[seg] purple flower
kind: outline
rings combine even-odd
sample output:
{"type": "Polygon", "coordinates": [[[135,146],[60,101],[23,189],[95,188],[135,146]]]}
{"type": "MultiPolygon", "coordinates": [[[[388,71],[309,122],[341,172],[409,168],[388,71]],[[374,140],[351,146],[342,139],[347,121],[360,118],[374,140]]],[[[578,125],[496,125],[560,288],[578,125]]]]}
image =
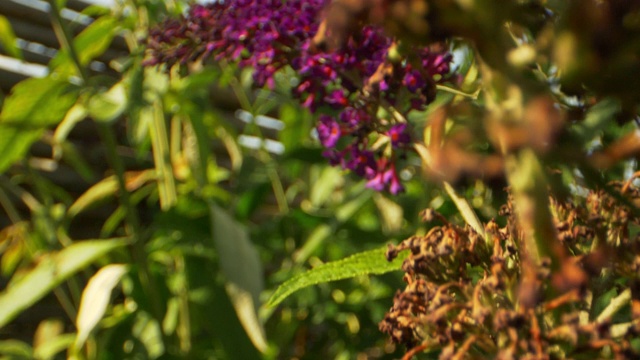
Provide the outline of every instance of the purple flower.
{"type": "Polygon", "coordinates": [[[396,166],[392,164],[387,172],[387,176],[388,178],[386,182],[388,183],[388,189],[391,194],[396,195],[405,191],[404,187],[401,183],[398,177],[395,167],[396,166]]]}
{"type": "Polygon", "coordinates": [[[364,150],[360,149],[357,145],[351,144],[351,146],[344,150],[349,151],[349,159],[342,162],[343,168],[352,170],[355,173],[360,176],[364,176],[374,168],[375,168],[376,164],[373,153],[368,150],[364,150]]]}
{"type": "Polygon", "coordinates": [[[365,111],[361,109],[357,109],[353,107],[348,107],[340,113],[339,117],[341,122],[352,132],[354,132],[363,126],[363,125],[368,123],[371,119],[370,115],[365,111]]]}
{"type": "Polygon", "coordinates": [[[334,108],[339,109],[347,107],[349,103],[347,96],[346,91],[341,89],[338,89],[331,92],[331,93],[324,97],[324,101],[329,104],[334,108]]]}
{"type": "Polygon", "coordinates": [[[292,88],[292,95],[312,113],[318,113],[317,133],[320,142],[325,149],[323,154],[332,165],[339,166],[367,179],[367,187],[397,193],[404,190],[392,162],[411,140],[406,124],[396,124],[386,130],[392,145],[391,154],[371,150],[369,146],[388,127],[375,116],[383,101],[402,113],[421,108],[433,100],[435,82],[443,80],[450,70],[452,55],[435,47],[410,49],[418,56],[418,61],[391,61],[386,56],[394,41],[385,35],[381,27],[368,25],[353,33],[340,49],[328,51],[314,43],[321,21],[322,10],[332,0],[225,0],[191,7],[188,13],[179,20],[169,20],[150,31],[145,65],[165,65],[167,69],[174,65],[210,59],[232,62],[240,68],[252,68],[255,86],[274,88],[276,74],[286,68],[293,69],[299,85],[292,88]]]}
{"type": "Polygon", "coordinates": [[[411,141],[411,137],[406,131],[407,123],[400,123],[393,126],[386,132],[390,139],[393,147],[396,148],[407,144],[411,141]]]}
{"type": "Polygon", "coordinates": [[[340,126],[338,124],[331,116],[325,115],[321,115],[318,122],[317,128],[318,137],[321,143],[325,148],[329,148],[334,147],[340,138],[341,134],[340,126]]]}
{"type": "Polygon", "coordinates": [[[408,69],[403,79],[402,84],[408,88],[408,90],[414,93],[420,90],[426,86],[426,83],[421,74],[417,71],[408,69]]]}
{"type": "Polygon", "coordinates": [[[376,169],[371,168],[367,173],[368,183],[367,181],[366,187],[379,191],[387,190],[391,193],[395,195],[404,191],[404,187],[400,182],[399,178],[396,171],[395,165],[392,163],[389,164],[387,158],[381,158],[378,162],[376,169]]]}

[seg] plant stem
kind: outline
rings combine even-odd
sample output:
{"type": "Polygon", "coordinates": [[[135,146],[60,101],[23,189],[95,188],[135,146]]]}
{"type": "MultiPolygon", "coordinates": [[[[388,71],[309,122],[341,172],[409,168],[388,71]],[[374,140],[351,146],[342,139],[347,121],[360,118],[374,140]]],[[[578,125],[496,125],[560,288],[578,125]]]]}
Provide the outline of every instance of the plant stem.
{"type": "Polygon", "coordinates": [[[78,54],[73,45],[72,38],[62,19],[58,5],[56,0],[49,0],[48,2],[50,6],[50,14],[52,18],[52,25],[57,38],[60,43],[62,48],[68,51],[70,57],[77,70],[80,77],[85,84],[88,80],[88,76],[86,70],[81,63],[78,54]]]}
{"type": "Polygon", "coordinates": [[[127,234],[133,239],[132,250],[132,256],[134,261],[138,264],[140,271],[139,275],[142,286],[148,290],[148,297],[152,307],[153,314],[157,321],[161,324],[163,319],[159,293],[148,268],[148,260],[146,255],[139,216],[134,204],[132,203],[129,192],[126,187],[125,172],[124,165],[116,151],[117,145],[114,132],[112,128],[105,124],[99,124],[100,133],[107,150],[107,158],[115,172],[118,183],[120,202],[125,210],[126,226],[127,234]]]}
{"type": "Polygon", "coordinates": [[[597,323],[601,323],[609,319],[623,307],[628,304],[631,299],[631,289],[626,289],[611,301],[609,304],[598,316],[596,320],[597,323]]]}
{"type": "MultiPolygon", "coordinates": [[[[151,305],[151,311],[158,324],[162,324],[163,314],[160,294],[150,272],[144,245],[139,217],[136,209],[130,198],[126,185],[124,165],[117,153],[117,144],[114,131],[109,125],[102,123],[97,123],[100,135],[106,147],[108,161],[116,173],[121,203],[125,210],[126,230],[132,241],[132,257],[134,262],[138,264],[139,270],[139,279],[151,305]]],[[[56,0],[49,0],[54,30],[63,49],[68,51],[71,59],[78,71],[79,75],[86,85],[89,76],[81,63],[68,30],[62,20],[56,0]]],[[[163,340],[166,345],[167,338],[163,331],[163,340]]]]}
{"type": "Polygon", "coordinates": [[[22,219],[17,210],[7,195],[6,192],[0,189],[0,204],[4,209],[12,223],[16,224],[22,221],[22,219]]]}

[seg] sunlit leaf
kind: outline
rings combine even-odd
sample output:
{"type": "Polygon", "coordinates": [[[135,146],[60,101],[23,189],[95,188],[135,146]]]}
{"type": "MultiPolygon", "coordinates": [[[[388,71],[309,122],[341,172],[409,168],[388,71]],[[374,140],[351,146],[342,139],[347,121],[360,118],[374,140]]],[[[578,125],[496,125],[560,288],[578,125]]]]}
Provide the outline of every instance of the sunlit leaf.
{"type": "MultiPolygon", "coordinates": [[[[93,60],[105,52],[109,47],[114,37],[119,29],[118,21],[114,18],[109,16],[103,16],[94,21],[87,27],[74,39],[73,43],[78,56],[78,60],[82,66],[86,66],[93,60]]],[[[51,62],[49,66],[57,72],[68,74],[74,74],[76,69],[67,51],[62,49],[51,62]]]]}
{"type": "Polygon", "coordinates": [[[293,259],[296,264],[300,264],[304,262],[312,255],[314,251],[318,249],[325,241],[327,239],[331,236],[333,230],[335,232],[335,227],[328,224],[320,224],[314,229],[310,233],[308,237],[305,241],[303,246],[293,254],[293,259]]]}
{"type": "Polygon", "coordinates": [[[323,264],[290,279],[276,289],[267,303],[267,306],[272,307],[277,305],[293,293],[303,288],[313,285],[350,278],[361,275],[377,275],[401,269],[404,258],[400,256],[392,261],[387,261],[385,255],[387,247],[376,249],[359,253],[340,260],[323,264]]]}
{"type": "Polygon", "coordinates": [[[68,135],[78,122],[82,121],[88,115],[88,111],[84,105],[80,103],[77,103],[71,107],[63,119],[57,127],[54,133],[54,139],[55,145],[53,149],[53,154],[54,158],[58,159],[62,157],[62,148],[60,144],[66,140],[68,135]]]}
{"type": "Polygon", "coordinates": [[[0,232],[0,244],[2,244],[3,251],[0,251],[1,256],[0,259],[0,272],[5,276],[10,276],[28,253],[24,242],[28,239],[28,223],[23,221],[9,226],[4,229],[0,232]]]}
{"type": "Polygon", "coordinates": [[[127,106],[128,101],[126,88],[122,82],[118,82],[108,90],[94,95],[89,101],[88,109],[90,114],[93,119],[104,122],[110,122],[118,118],[124,111],[127,106]]]}
{"type": "Polygon", "coordinates": [[[154,161],[157,175],[158,187],[161,208],[166,211],[177,203],[177,196],[174,175],[170,155],[170,147],[167,132],[166,124],[162,104],[158,98],[149,106],[144,108],[141,112],[140,119],[149,118],[150,128],[150,135],[153,152],[154,161]]]}
{"type": "Polygon", "coordinates": [[[77,335],[74,346],[76,350],[81,349],[88,336],[102,318],[108,306],[113,288],[117,285],[121,278],[128,270],[126,265],[118,264],[110,264],[100,269],[88,282],[83,292],[76,320],[77,335]]]}
{"type": "Polygon", "coordinates": [[[76,102],[78,88],[66,81],[50,78],[33,78],[21,82],[13,87],[11,95],[5,99],[3,108],[0,112],[0,173],[5,171],[10,165],[22,158],[30,147],[40,136],[44,128],[62,120],[69,109],[76,102]]]}
{"type": "MultiPolygon", "coordinates": [[[[32,359],[34,354],[30,345],[22,341],[16,340],[10,339],[12,340],[6,340],[0,341],[0,355],[5,355],[9,359],[32,359]]],[[[2,357],[3,359],[6,357],[2,357]]]]}
{"type": "Polygon", "coordinates": [[[311,190],[309,198],[310,197],[311,202],[315,207],[319,207],[327,201],[330,197],[330,196],[340,184],[344,181],[341,174],[341,170],[335,167],[324,167],[321,171],[311,190]]]}
{"type": "Polygon", "coordinates": [[[11,56],[19,59],[23,59],[23,55],[21,49],[17,45],[17,40],[15,34],[11,25],[8,20],[5,16],[0,15],[0,46],[11,56]]]}
{"type": "MultiPolygon", "coordinates": [[[[106,177],[92,186],[76,199],[76,201],[68,208],[68,216],[73,217],[79,213],[99,204],[106,199],[114,196],[118,191],[118,179],[114,176],[106,177]]],[[[127,172],[125,175],[126,188],[128,191],[132,191],[136,190],[149,181],[155,178],[154,172],[150,170],[144,170],[146,171],[134,172],[127,172]]]]}
{"type": "Polygon", "coordinates": [[[387,232],[394,232],[399,231],[402,227],[404,220],[404,213],[402,207],[390,199],[380,194],[376,194],[373,198],[376,205],[380,213],[383,226],[383,230],[387,232]]]}
{"type": "Polygon", "coordinates": [[[12,281],[0,295],[0,328],[5,325],[21,312],[28,308],[65,280],[98,259],[117,248],[124,246],[126,242],[122,239],[111,239],[107,240],[88,240],[76,243],[58,252],[52,252],[41,256],[35,266],[16,281],[12,281]]]}
{"type": "Polygon", "coordinates": [[[444,187],[446,191],[455,204],[466,223],[474,229],[476,233],[484,237],[486,236],[485,232],[484,227],[479,219],[477,215],[465,198],[461,197],[449,183],[444,182],[444,187]]]}
{"type": "Polygon", "coordinates": [[[118,190],[118,184],[115,176],[111,176],[100,181],[92,186],[84,193],[79,197],[76,200],[68,209],[68,216],[73,217],[81,212],[97,204],[103,200],[116,194],[118,190]]]}
{"type": "Polygon", "coordinates": [[[34,358],[39,359],[54,359],[55,356],[71,346],[76,338],[76,334],[62,334],[49,339],[43,343],[34,350],[34,358]]]}
{"type": "Polygon", "coordinates": [[[108,49],[116,33],[119,29],[118,20],[112,17],[103,16],[97,19],[81,32],[74,40],[74,44],[78,53],[79,59],[82,65],[88,65],[90,61],[102,54],[108,49]]]}

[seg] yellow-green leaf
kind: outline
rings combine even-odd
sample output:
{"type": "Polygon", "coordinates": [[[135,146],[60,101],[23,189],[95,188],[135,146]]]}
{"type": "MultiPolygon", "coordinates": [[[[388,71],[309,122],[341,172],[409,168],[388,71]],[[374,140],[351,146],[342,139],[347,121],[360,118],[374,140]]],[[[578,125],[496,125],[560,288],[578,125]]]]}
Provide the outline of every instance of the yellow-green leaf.
{"type": "Polygon", "coordinates": [[[36,265],[16,281],[12,281],[0,295],[0,329],[19,314],[39,300],[64,281],[96,260],[117,248],[124,246],[126,242],[122,239],[110,239],[108,240],[88,240],[76,243],[58,252],[49,253],[40,257],[36,265]]]}

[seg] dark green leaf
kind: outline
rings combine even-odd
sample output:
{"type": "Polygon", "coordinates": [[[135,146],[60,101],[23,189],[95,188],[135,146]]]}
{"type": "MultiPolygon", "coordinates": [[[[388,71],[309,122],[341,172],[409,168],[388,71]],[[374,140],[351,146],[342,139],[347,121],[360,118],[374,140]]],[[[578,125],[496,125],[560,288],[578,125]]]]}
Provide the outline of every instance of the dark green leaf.
{"type": "Polygon", "coordinates": [[[573,132],[583,141],[591,141],[597,133],[602,131],[613,123],[612,120],[615,115],[620,111],[620,105],[617,99],[610,98],[605,98],[589,109],[584,121],[580,122],[572,127],[573,132]]]}

